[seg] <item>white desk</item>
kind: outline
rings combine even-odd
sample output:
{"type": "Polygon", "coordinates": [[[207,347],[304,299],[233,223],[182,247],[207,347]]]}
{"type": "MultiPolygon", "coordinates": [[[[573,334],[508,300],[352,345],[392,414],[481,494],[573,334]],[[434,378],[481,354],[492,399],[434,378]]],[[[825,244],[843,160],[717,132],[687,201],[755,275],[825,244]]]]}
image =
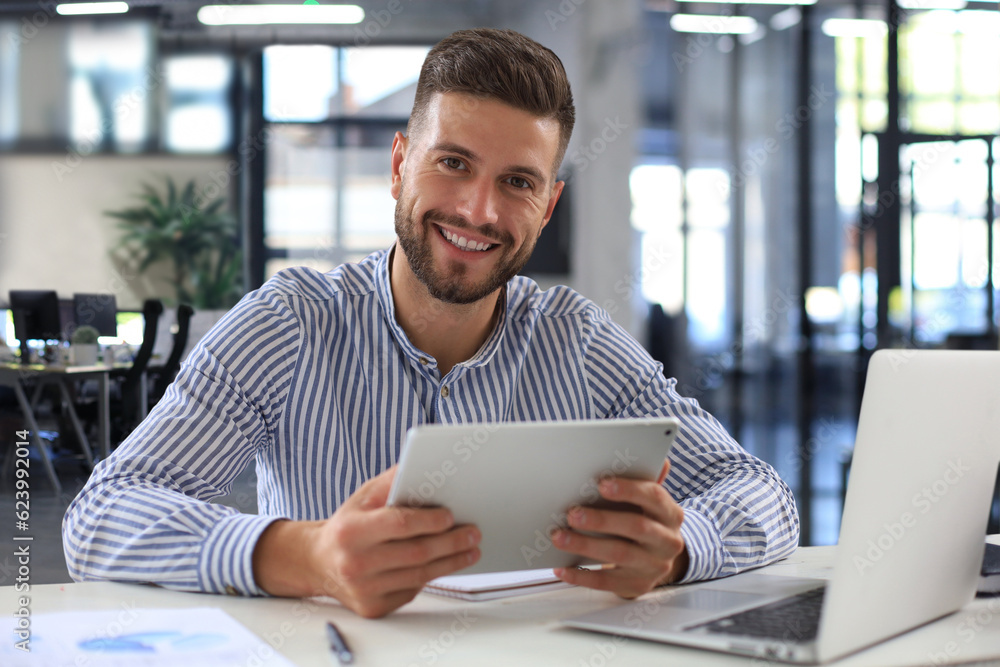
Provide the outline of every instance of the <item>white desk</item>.
{"type": "MultiPolygon", "coordinates": [[[[614,595],[583,589],[560,590],[487,602],[467,602],[422,594],[413,602],[381,620],[363,620],[332,601],[249,598],[180,593],[145,586],[105,583],[80,584],[34,586],[30,592],[32,613],[92,609],[121,610],[125,616],[134,608],[219,607],[260,637],[293,663],[302,667],[335,665],[325,642],[324,623],[332,619],[341,629],[361,666],[492,665],[642,666],[763,665],[763,661],[567,629],[560,626],[558,619],[621,603],[614,595]]],[[[833,664],[840,666],[942,665],[949,650],[955,663],[1000,658],[1000,598],[976,600],[963,611],[833,664]]],[[[802,548],[788,560],[768,568],[771,573],[795,576],[826,576],[833,547],[802,548]]],[[[16,594],[11,586],[0,587],[0,613],[8,615],[16,608],[16,594]]],[[[247,665],[268,665],[267,656],[248,657],[247,665]]]]}
{"type": "Polygon", "coordinates": [[[37,405],[41,390],[45,384],[56,384],[88,463],[93,468],[94,460],[90,444],[73,406],[73,402],[67,385],[69,381],[95,378],[98,382],[98,421],[100,454],[102,459],[110,454],[109,373],[113,369],[105,365],[85,366],[68,366],[35,364],[1,363],[0,368],[0,384],[13,388],[30,434],[30,441],[38,450],[47,474],[57,494],[61,493],[61,486],[52,465],[48,449],[38,436],[39,429],[34,410],[37,405]],[[36,392],[30,401],[27,397],[24,386],[27,380],[37,380],[36,392]]]}

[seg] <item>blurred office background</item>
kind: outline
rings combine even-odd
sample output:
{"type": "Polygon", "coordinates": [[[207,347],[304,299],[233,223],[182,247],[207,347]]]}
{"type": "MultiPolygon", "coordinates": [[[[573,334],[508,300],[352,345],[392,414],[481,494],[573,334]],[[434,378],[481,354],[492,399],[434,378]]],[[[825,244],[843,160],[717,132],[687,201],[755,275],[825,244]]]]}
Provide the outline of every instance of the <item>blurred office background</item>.
{"type": "Polygon", "coordinates": [[[550,47],[562,58],[573,84],[579,120],[563,166],[567,192],[528,272],[544,285],[566,283],[603,306],[660,359],[683,393],[696,398],[721,419],[746,448],[773,464],[796,492],[806,545],[835,543],[867,358],[877,347],[996,347],[996,169],[1000,115],[1000,12],[995,1],[931,0],[743,4],[657,0],[359,0],[343,25],[220,25],[249,3],[130,0],[123,14],[62,15],[50,1],[0,3],[0,302],[15,288],[115,294],[119,310],[137,312],[148,297],[174,299],[161,265],[139,273],[120,252],[121,228],[105,212],[132,206],[143,185],[193,182],[200,201],[225,198],[238,223],[240,292],[255,288],[284,266],[305,265],[325,270],[388,246],[393,238],[388,156],[392,135],[405,127],[419,66],[429,46],[455,29],[479,26],[514,28],[550,47]]]}

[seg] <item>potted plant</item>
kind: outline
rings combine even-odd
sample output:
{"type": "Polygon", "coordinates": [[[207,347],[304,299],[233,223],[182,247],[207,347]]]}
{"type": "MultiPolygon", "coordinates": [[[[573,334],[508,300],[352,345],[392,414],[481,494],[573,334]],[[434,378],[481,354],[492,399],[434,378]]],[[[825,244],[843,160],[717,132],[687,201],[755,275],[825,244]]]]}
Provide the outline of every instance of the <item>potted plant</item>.
{"type": "Polygon", "coordinates": [[[243,294],[242,267],[237,221],[222,207],[226,204],[225,196],[206,200],[203,189],[200,193],[193,178],[179,191],[172,179],[166,178],[165,194],[146,183],[140,196],[141,205],[117,211],[106,211],[107,216],[120,220],[119,227],[125,231],[118,246],[130,253],[140,273],[161,262],[170,262],[172,287],[175,303],[186,303],[200,310],[229,309],[243,294]]]}
{"type": "Polygon", "coordinates": [[[71,335],[72,355],[74,365],[87,366],[96,365],[98,356],[98,341],[99,333],[97,329],[89,325],[84,325],[75,329],[71,335]]]}

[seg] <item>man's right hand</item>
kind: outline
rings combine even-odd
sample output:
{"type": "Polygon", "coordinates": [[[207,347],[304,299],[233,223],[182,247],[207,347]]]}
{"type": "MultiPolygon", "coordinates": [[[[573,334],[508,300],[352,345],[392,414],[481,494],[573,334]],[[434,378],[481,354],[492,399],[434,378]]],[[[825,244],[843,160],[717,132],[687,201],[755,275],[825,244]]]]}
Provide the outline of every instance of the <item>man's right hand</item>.
{"type": "Polygon", "coordinates": [[[331,517],[322,521],[297,521],[283,520],[272,523],[261,535],[253,553],[253,568],[257,584],[270,595],[291,597],[332,596],[364,618],[382,617],[412,600],[428,581],[453,573],[476,562],[480,556],[478,545],[482,536],[474,525],[455,526],[450,510],[442,508],[407,508],[386,506],[386,502],[397,467],[393,467],[362,485],[331,517]]]}

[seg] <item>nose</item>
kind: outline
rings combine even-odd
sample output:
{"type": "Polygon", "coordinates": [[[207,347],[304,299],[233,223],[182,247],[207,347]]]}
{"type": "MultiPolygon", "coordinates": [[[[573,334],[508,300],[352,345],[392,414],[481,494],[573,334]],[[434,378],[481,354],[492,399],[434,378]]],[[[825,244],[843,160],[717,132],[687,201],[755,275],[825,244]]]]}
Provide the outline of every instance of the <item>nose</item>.
{"type": "Polygon", "coordinates": [[[489,178],[474,178],[468,180],[461,192],[459,204],[456,212],[472,224],[478,226],[489,224],[494,224],[498,221],[499,193],[495,183],[489,178]]]}

